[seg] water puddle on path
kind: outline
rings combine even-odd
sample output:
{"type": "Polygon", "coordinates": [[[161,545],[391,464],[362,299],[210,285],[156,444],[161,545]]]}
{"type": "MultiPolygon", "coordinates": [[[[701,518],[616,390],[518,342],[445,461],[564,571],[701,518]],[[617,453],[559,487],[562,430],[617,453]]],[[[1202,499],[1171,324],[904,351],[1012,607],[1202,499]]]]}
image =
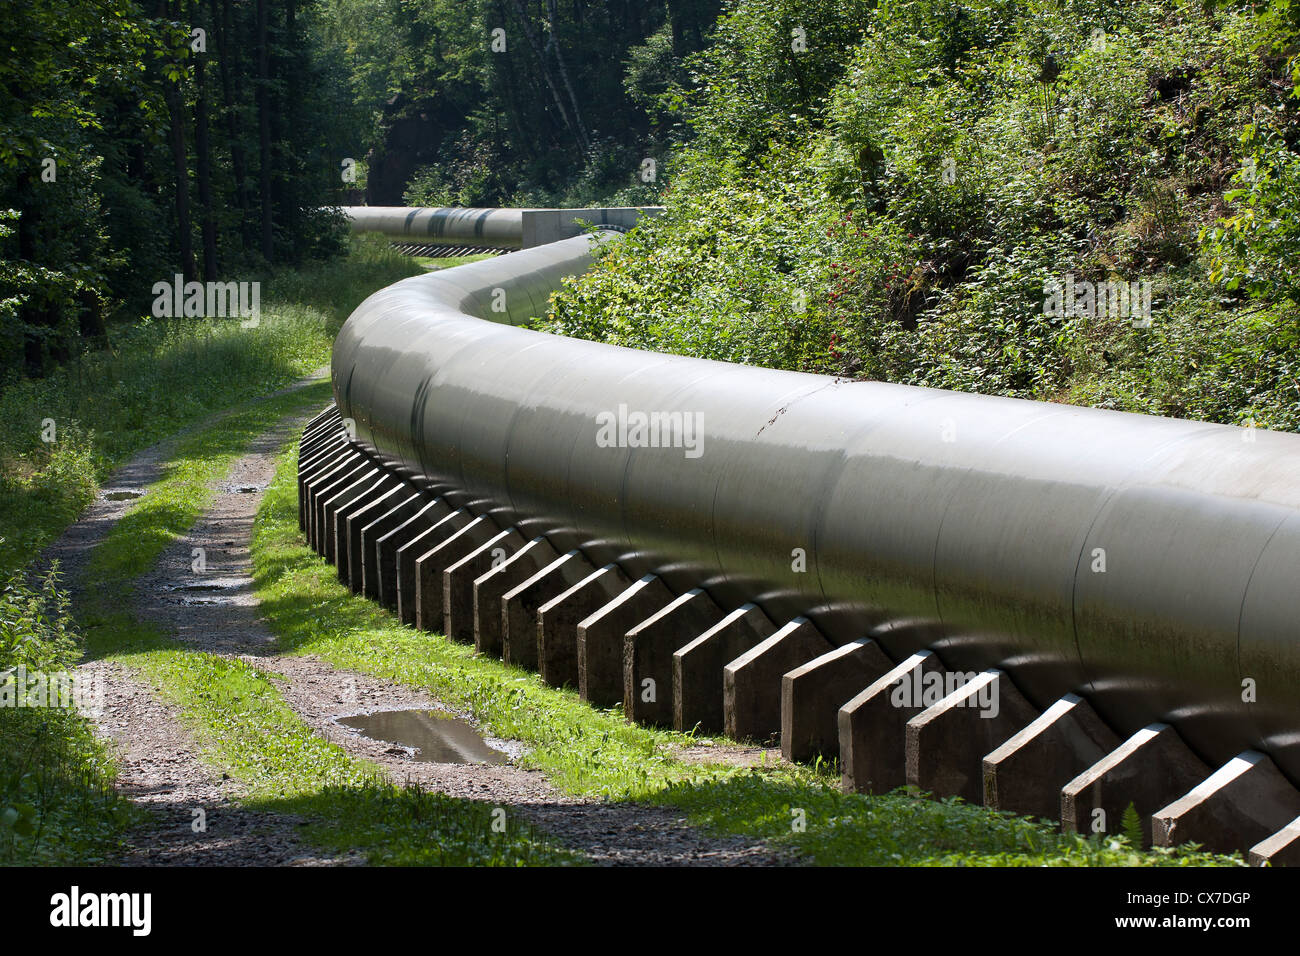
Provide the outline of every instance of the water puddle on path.
{"type": "Polygon", "coordinates": [[[107,501],[121,501],[130,500],[142,497],[144,492],[140,490],[118,490],[103,493],[101,497],[107,501]]]}
{"type": "Polygon", "coordinates": [[[436,763],[481,763],[502,764],[508,760],[507,754],[490,746],[471,725],[462,720],[427,710],[400,710],[337,718],[339,723],[359,731],[362,735],[374,740],[395,743],[406,749],[413,749],[416,761],[436,763]]]}

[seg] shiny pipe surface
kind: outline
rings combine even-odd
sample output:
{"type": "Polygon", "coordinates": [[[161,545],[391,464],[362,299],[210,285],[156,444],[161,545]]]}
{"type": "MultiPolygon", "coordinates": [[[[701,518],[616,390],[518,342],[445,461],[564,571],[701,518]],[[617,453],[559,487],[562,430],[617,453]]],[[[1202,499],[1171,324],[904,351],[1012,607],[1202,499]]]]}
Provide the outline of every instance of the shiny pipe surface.
{"type": "Polygon", "coordinates": [[[523,241],[523,209],[443,207],[379,207],[353,206],[341,208],[351,222],[353,232],[377,232],[392,238],[422,242],[431,245],[518,249],[523,241]]]}
{"type": "Polygon", "coordinates": [[[1069,691],[1082,692],[1121,734],[1158,719],[1174,723],[1203,758],[1216,765],[1249,746],[1269,752],[1293,781],[1300,781],[1300,435],[1054,404],[741,366],[557,337],[514,326],[544,312],[550,292],[591,263],[593,238],[579,237],[396,283],[365,300],[340,331],[333,355],[334,394],[342,416],[355,420],[357,441],[390,464],[460,503],[586,552],[595,565],[616,559],[632,577],[653,571],[677,589],[703,584],[720,603],[758,602],[775,621],[806,613],[838,643],[871,633],[894,659],[929,646],[953,669],[1003,668],[1040,708],[1069,691]]]}

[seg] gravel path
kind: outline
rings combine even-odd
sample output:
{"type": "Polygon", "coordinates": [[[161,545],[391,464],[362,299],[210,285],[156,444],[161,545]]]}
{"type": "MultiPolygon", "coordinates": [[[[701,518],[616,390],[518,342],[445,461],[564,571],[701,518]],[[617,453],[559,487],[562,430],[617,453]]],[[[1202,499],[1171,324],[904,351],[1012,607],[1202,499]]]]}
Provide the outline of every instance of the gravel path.
{"type": "MultiPolygon", "coordinates": [[[[271,674],[288,705],[316,732],[354,756],[377,763],[396,783],[413,782],[427,789],[511,808],[557,841],[604,865],[780,865],[790,862],[751,839],[713,835],[690,826],[671,809],[628,803],[608,803],[571,797],[551,787],[544,774],[514,765],[419,762],[409,749],[370,739],[338,722],[338,717],[415,708],[449,712],[448,708],[422,692],[363,674],[337,669],[313,656],[277,656],[275,639],[262,620],[252,586],[249,541],[261,495],[273,475],[276,452],[306,419],[286,420],[256,441],[217,485],[215,502],[186,536],[169,547],[154,570],[140,578],[135,609],[140,619],[156,623],[193,649],[243,659],[271,674]],[[202,549],[205,567],[193,570],[195,548],[202,549]]],[[[235,803],[241,792],[231,780],[216,778],[172,709],[158,700],[154,689],[120,665],[93,661],[82,666],[104,676],[106,707],[95,720],[101,733],[114,741],[121,755],[119,786],[132,800],[150,811],[149,822],[131,835],[132,851],[124,862],[134,864],[300,865],[361,862],[355,857],[324,858],[298,840],[296,818],[241,810],[235,803]],[[193,834],[190,825],[196,807],[207,810],[207,833],[193,834]]],[[[119,472],[84,519],[54,547],[75,587],[82,576],[86,554],[132,501],[112,501],[113,492],[141,488],[157,477],[173,442],[147,450],[119,472]]],[[[779,750],[720,745],[692,748],[686,758],[748,764],[779,759],[779,750]]],[[[516,741],[488,741],[516,758],[524,748],[516,741]]]]}
{"type": "MultiPolygon", "coordinates": [[[[301,821],[285,815],[247,811],[236,804],[241,788],[200,758],[201,750],[174,707],[161,700],[152,684],[128,666],[113,661],[89,660],[77,666],[78,677],[98,681],[104,692],[100,710],[87,713],[99,735],[108,741],[118,760],[117,789],[145,812],[144,821],[127,833],[122,865],[311,865],[360,862],[353,857],[325,858],[297,835],[301,821]],[[195,810],[203,810],[202,827],[196,830],[195,810]]],[[[158,480],[182,437],[204,426],[197,425],[141,452],[112,474],[87,512],[42,554],[42,565],[58,560],[65,585],[75,597],[83,591],[90,554],[151,483],[158,480]]],[[[282,391],[301,389],[319,378],[320,372],[282,391]]]]}

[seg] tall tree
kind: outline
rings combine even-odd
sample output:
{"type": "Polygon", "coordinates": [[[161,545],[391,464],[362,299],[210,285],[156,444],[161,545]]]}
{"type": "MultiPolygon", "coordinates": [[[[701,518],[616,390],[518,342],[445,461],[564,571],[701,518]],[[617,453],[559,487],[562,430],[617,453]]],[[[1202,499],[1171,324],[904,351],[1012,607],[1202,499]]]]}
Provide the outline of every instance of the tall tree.
{"type": "Polygon", "coordinates": [[[272,186],[272,158],[270,64],[268,15],[267,0],[257,0],[256,13],[257,76],[256,93],[259,139],[259,168],[258,173],[261,220],[260,238],[262,255],[268,261],[274,261],[274,220],[272,186]]]}

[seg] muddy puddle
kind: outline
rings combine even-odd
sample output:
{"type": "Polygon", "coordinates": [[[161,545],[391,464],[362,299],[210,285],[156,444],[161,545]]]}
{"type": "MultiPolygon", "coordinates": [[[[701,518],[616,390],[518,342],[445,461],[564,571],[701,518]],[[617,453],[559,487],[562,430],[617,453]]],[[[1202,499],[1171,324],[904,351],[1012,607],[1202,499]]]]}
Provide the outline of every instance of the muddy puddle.
{"type": "Polygon", "coordinates": [[[136,499],[142,497],[144,492],[140,490],[119,490],[117,491],[105,492],[100,496],[107,501],[122,501],[136,499]]]}
{"type": "Polygon", "coordinates": [[[367,738],[395,744],[412,755],[415,760],[424,762],[465,764],[476,763],[502,764],[507,762],[508,754],[493,747],[467,722],[435,711],[420,709],[381,712],[336,718],[340,724],[355,729],[367,738]]]}

